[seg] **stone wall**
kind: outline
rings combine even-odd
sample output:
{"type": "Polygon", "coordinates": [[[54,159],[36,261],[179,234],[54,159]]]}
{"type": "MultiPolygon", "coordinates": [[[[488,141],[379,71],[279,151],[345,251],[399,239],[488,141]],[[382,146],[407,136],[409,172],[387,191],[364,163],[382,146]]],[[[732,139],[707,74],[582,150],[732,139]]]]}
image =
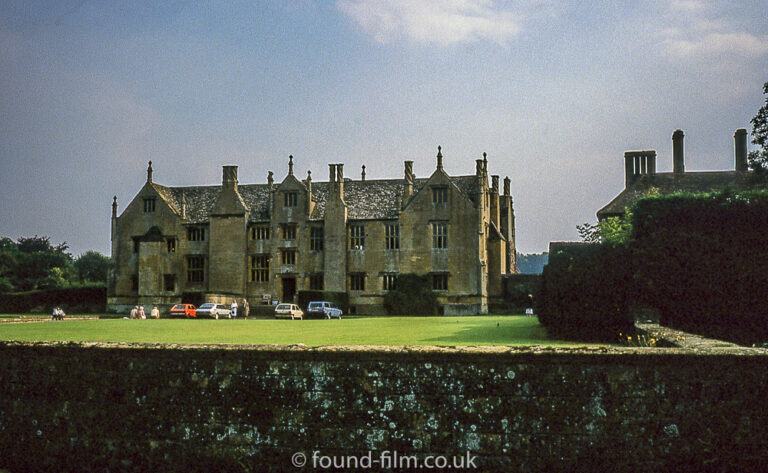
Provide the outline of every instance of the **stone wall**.
{"type": "MultiPolygon", "coordinates": [[[[554,349],[533,348],[322,348],[258,346],[223,347],[0,342],[0,469],[23,471],[311,471],[323,469],[318,462],[371,454],[372,460],[413,456],[424,462],[432,455],[462,458],[469,471],[768,471],[768,350],[727,348],[708,350],[620,348],[554,349]],[[301,469],[291,465],[304,454],[307,464],[301,469]]],[[[374,463],[370,471],[387,470],[383,463],[374,463]]]]}

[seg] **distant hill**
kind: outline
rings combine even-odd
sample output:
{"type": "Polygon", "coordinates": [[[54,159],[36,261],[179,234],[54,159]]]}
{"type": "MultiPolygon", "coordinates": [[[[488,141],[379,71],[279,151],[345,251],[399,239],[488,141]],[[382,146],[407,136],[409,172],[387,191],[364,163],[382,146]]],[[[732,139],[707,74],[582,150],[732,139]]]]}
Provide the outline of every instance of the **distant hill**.
{"type": "Polygon", "coordinates": [[[544,252],[540,254],[525,254],[517,253],[517,264],[519,273],[524,274],[541,274],[544,266],[548,261],[548,252],[544,252]]]}

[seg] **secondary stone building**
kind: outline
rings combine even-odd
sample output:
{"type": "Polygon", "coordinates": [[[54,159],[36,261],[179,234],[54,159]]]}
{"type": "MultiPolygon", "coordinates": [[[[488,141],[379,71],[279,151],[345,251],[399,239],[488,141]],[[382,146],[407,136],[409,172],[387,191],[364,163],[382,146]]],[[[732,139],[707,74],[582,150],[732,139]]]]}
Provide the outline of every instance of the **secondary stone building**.
{"type": "Polygon", "coordinates": [[[709,192],[729,189],[736,190],[755,188],[764,188],[765,184],[756,180],[753,176],[753,171],[748,170],[747,159],[747,129],[737,129],[734,135],[734,170],[718,171],[685,171],[684,132],[678,129],[672,134],[673,146],[673,172],[656,173],[656,152],[652,150],[648,151],[627,151],[624,156],[625,166],[625,188],[609,203],[597,212],[598,220],[602,221],[610,217],[620,217],[640,198],[656,193],[665,194],[680,192],[709,192]]]}
{"type": "Polygon", "coordinates": [[[237,166],[224,166],[222,186],[168,187],[153,182],[153,169],[150,161],[145,185],[118,217],[116,196],[112,208],[112,257],[116,265],[109,286],[108,307],[119,312],[138,304],[167,306],[176,303],[228,302],[246,297],[252,305],[269,300],[293,301],[300,290],[318,290],[348,292],[351,309],[359,313],[381,313],[383,296],[395,287],[397,274],[411,273],[428,274],[446,314],[486,313],[489,301],[502,297],[502,275],[516,272],[514,216],[509,177],[504,180],[503,195],[499,190],[499,176],[491,176],[489,187],[487,155],[476,161],[475,175],[449,176],[443,168],[443,157],[439,146],[435,171],[427,178],[415,178],[412,161],[405,161],[403,179],[366,180],[364,165],[359,179],[344,178],[343,164],[329,164],[330,177],[328,182],[313,182],[310,171],[302,181],[293,174],[293,156],[289,159],[287,176],[277,184],[270,170],[266,184],[239,185],[237,166]]]}

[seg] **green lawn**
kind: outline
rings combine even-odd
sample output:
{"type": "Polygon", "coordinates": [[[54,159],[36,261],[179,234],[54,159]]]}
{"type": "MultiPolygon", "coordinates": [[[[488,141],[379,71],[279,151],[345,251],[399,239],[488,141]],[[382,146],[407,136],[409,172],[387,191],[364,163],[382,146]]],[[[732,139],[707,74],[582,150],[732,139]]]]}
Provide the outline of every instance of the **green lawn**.
{"type": "Polygon", "coordinates": [[[303,344],[311,346],[336,345],[575,345],[569,342],[548,339],[544,328],[535,317],[510,316],[430,317],[349,317],[339,320],[295,320],[252,319],[246,320],[186,320],[182,319],[132,320],[119,319],[50,321],[18,324],[0,324],[0,340],[49,341],[112,341],[119,342],[208,344],[221,343],[244,344],[303,344]]]}

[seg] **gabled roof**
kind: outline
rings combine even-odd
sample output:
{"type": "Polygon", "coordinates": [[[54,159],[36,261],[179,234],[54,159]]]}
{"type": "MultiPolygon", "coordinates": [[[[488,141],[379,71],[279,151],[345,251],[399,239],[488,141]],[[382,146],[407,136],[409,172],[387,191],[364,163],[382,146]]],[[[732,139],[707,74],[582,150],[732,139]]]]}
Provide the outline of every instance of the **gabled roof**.
{"type": "MultiPolygon", "coordinates": [[[[344,196],[348,209],[348,219],[393,219],[398,217],[405,179],[389,179],[385,180],[344,180],[344,196]]],[[[152,183],[153,187],[168,204],[172,211],[181,217],[183,208],[187,223],[207,223],[210,213],[222,189],[218,186],[168,187],[152,183]]],[[[247,184],[238,186],[238,190],[246,206],[250,212],[250,221],[261,221],[269,219],[269,189],[267,184],[247,184]]],[[[310,220],[323,220],[329,186],[329,182],[312,182],[312,197],[315,204],[310,220]]],[[[476,176],[458,176],[450,178],[460,191],[469,197],[475,192],[476,176]]],[[[426,177],[414,180],[414,193],[419,192],[427,182],[426,177]]]]}
{"type": "Polygon", "coordinates": [[[621,215],[639,199],[653,193],[668,194],[679,192],[690,192],[694,193],[716,191],[728,189],[735,190],[766,187],[765,185],[755,184],[751,178],[753,172],[723,171],[709,171],[707,172],[688,172],[677,174],[671,172],[665,173],[657,173],[653,175],[642,175],[633,183],[616,196],[611,202],[597,212],[598,219],[621,215]]]}

